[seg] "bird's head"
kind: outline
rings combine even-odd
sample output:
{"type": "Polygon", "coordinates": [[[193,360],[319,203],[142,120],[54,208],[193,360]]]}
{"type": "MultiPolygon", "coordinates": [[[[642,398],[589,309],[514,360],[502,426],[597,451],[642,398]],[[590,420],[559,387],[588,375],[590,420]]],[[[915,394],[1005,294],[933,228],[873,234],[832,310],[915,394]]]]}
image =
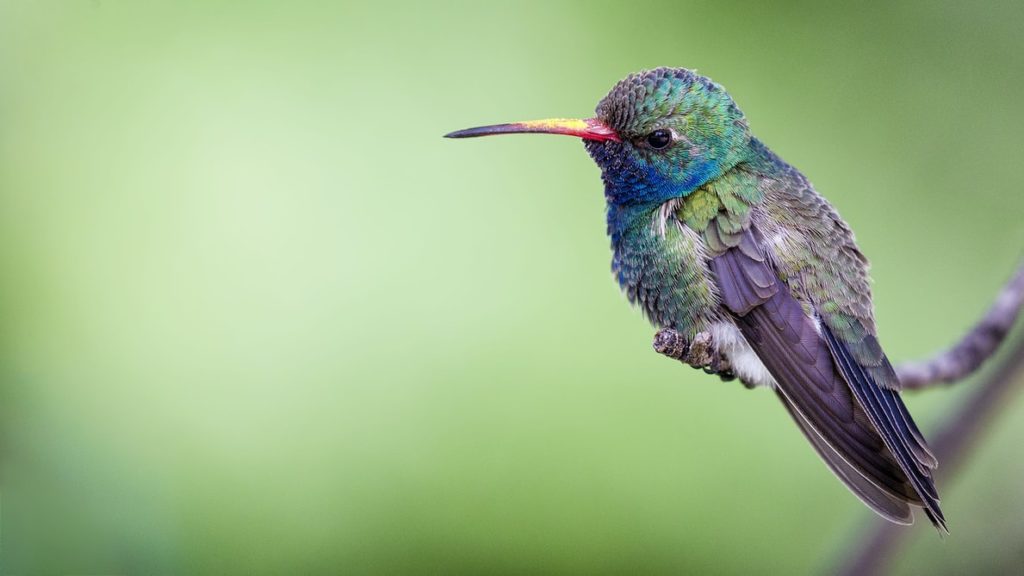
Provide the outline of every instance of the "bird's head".
{"type": "Polygon", "coordinates": [[[601,168],[609,202],[617,204],[638,204],[659,203],[672,198],[685,196],[706,182],[717,177],[744,159],[749,150],[750,134],[742,113],[722,87],[691,71],[680,68],[659,68],[629,75],[618,83],[598,104],[595,117],[584,120],[555,119],[488,126],[458,131],[446,136],[456,138],[512,133],[546,133],[570,135],[582,138],[589,153],[601,168]]]}

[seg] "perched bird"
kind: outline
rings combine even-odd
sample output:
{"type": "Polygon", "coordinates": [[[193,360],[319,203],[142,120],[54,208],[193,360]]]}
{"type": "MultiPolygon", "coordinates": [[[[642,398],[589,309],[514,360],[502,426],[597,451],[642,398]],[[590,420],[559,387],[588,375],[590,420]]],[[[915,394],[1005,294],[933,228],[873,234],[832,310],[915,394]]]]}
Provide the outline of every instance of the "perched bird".
{"type": "Polygon", "coordinates": [[[722,87],[688,69],[660,68],[628,75],[599,102],[595,117],[583,120],[555,119],[478,127],[449,133],[451,139],[511,133],[546,133],[578,136],[601,170],[607,204],[607,228],[613,252],[612,270],[623,291],[653,324],[701,345],[703,359],[690,358],[690,363],[755,386],[771,387],[819,455],[854,494],[881,516],[896,523],[913,523],[912,505],[920,507],[939,530],[947,530],[931,472],[938,464],[897,392],[900,382],[877,340],[866,261],[849,226],[799,171],[786,163],[752,135],[744,115],[722,87]]]}

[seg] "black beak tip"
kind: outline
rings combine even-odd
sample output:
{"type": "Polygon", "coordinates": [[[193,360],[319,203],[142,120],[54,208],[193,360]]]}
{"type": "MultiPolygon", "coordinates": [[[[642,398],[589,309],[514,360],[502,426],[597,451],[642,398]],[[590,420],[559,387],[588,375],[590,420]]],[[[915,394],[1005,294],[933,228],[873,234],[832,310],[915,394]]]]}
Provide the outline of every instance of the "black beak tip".
{"type": "Polygon", "coordinates": [[[470,134],[470,130],[457,130],[444,135],[444,138],[448,138],[455,139],[464,138],[472,136],[472,134],[470,134]]]}

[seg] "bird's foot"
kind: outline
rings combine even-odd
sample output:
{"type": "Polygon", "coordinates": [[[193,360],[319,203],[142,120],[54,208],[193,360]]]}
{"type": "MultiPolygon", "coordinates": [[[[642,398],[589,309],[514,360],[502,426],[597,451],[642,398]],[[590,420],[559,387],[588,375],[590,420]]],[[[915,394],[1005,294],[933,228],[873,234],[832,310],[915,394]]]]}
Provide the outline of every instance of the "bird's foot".
{"type": "MultiPolygon", "coordinates": [[[[729,360],[714,347],[712,335],[707,332],[699,332],[689,341],[682,333],[670,328],[666,328],[659,331],[654,337],[653,346],[655,351],[695,368],[700,369],[707,373],[717,375],[724,381],[731,381],[736,379],[729,360]]],[[[747,383],[743,382],[744,386],[751,387],[747,383]]]]}

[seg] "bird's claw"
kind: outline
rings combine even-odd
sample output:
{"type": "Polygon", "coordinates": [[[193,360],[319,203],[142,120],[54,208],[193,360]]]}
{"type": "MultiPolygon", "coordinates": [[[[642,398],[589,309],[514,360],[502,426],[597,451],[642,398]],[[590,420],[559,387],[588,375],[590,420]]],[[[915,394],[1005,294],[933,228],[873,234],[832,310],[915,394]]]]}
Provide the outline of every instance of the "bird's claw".
{"type": "Polygon", "coordinates": [[[666,328],[659,331],[654,337],[653,348],[659,353],[675,359],[698,369],[710,369],[713,363],[720,365],[724,360],[714,353],[711,334],[704,332],[698,332],[692,339],[688,339],[681,333],[671,328],[666,328]]]}
{"type": "Polygon", "coordinates": [[[714,348],[712,335],[707,332],[698,332],[693,338],[688,340],[683,334],[671,328],[663,328],[654,336],[653,349],[659,353],[675,359],[694,368],[700,369],[709,374],[717,375],[724,381],[731,381],[737,379],[727,358],[714,348]]]}

